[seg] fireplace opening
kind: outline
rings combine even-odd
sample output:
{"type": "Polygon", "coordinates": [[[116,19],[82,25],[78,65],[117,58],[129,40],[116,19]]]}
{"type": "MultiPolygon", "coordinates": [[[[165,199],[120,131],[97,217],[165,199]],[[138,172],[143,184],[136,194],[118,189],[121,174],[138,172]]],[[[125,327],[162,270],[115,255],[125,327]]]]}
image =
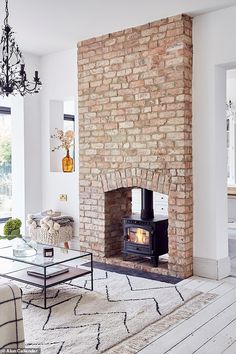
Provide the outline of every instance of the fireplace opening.
{"type": "Polygon", "coordinates": [[[124,238],[123,259],[126,261],[129,255],[137,255],[149,258],[154,267],[158,266],[159,256],[168,253],[168,217],[164,215],[158,215],[154,216],[153,201],[153,192],[146,189],[141,189],[141,208],[140,215],[133,215],[123,218],[123,234],[124,238]]]}

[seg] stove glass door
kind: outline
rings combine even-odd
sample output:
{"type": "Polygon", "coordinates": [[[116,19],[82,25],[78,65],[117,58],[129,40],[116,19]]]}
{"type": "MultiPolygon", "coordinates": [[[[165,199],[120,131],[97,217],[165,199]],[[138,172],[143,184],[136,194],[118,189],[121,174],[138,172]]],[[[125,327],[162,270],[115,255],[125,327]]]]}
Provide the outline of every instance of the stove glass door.
{"type": "Polygon", "coordinates": [[[141,228],[132,227],[128,228],[128,241],[135,243],[143,244],[148,245],[149,245],[149,242],[150,232],[142,228],[141,228]]]}

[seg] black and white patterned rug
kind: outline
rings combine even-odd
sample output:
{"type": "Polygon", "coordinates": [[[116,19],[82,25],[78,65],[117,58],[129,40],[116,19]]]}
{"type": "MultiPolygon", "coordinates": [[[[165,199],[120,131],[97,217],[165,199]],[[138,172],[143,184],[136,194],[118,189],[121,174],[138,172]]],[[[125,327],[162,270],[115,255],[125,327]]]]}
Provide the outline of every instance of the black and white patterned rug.
{"type": "MultiPolygon", "coordinates": [[[[65,284],[61,284],[48,290],[48,303],[51,307],[47,311],[31,305],[23,304],[23,310],[26,343],[27,347],[41,347],[41,354],[90,354],[106,352],[116,345],[131,337],[162,318],[184,304],[189,300],[199,295],[197,291],[185,288],[181,283],[173,284],[117,273],[99,269],[94,269],[94,291],[92,292],[65,284]],[[54,304],[63,300],[68,300],[58,305],[54,304]]],[[[23,286],[24,299],[36,304],[42,304],[42,295],[41,290],[28,286],[23,286]]],[[[80,278],[71,283],[83,286],[89,286],[90,278],[80,278]]]]}

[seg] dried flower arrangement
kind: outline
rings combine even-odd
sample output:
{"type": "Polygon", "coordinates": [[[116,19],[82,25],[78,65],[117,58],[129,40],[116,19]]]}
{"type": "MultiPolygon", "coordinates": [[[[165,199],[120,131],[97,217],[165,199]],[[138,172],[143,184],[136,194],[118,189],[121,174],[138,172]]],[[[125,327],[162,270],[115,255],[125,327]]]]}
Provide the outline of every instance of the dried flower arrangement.
{"type": "Polygon", "coordinates": [[[55,128],[56,132],[55,134],[51,136],[51,138],[55,138],[60,140],[61,144],[53,148],[52,151],[59,150],[57,149],[63,148],[68,151],[70,148],[70,147],[74,145],[74,143],[73,143],[75,135],[73,131],[69,130],[65,132],[62,130],[55,128]]]}

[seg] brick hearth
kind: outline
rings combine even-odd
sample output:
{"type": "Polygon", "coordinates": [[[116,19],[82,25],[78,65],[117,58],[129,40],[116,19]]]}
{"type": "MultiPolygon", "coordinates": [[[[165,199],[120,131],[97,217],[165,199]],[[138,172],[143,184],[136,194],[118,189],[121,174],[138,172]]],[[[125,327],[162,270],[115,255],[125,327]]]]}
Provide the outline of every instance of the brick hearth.
{"type": "Polygon", "coordinates": [[[169,254],[168,267],[165,271],[169,274],[185,278],[192,274],[192,140],[192,106],[191,102],[192,72],[192,19],[184,14],[159,21],[80,42],[78,48],[79,106],[79,137],[80,149],[79,153],[80,195],[80,245],[82,250],[92,250],[96,257],[105,258],[108,263],[118,254],[118,261],[122,245],[122,233],[121,218],[131,212],[130,196],[131,188],[140,187],[169,195],[169,254]]]}

